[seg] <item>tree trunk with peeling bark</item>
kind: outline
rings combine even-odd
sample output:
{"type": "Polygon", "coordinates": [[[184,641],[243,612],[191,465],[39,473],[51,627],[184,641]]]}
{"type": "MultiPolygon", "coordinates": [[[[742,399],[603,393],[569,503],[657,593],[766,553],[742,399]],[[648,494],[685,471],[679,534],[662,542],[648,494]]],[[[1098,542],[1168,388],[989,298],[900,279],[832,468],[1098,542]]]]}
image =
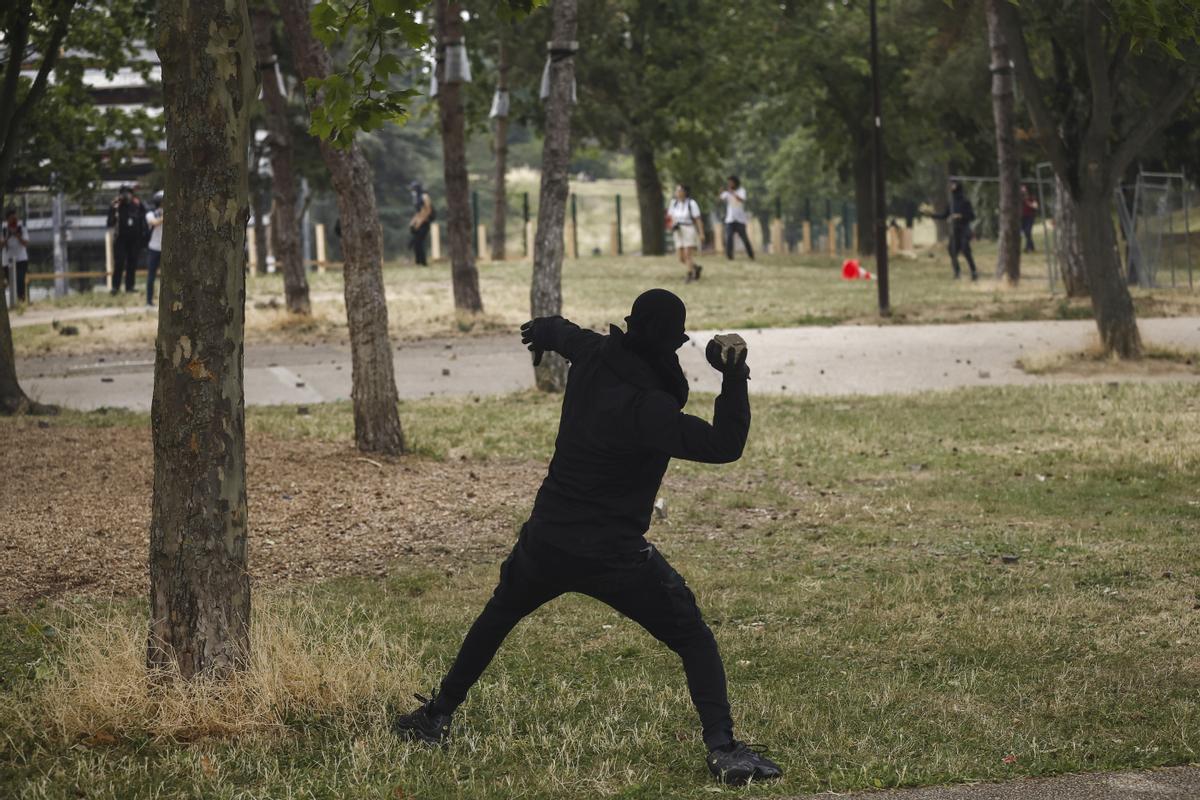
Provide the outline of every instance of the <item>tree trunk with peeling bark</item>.
{"type": "MultiPolygon", "coordinates": [[[[382,273],[382,234],[373,186],[373,174],[357,142],[342,150],[321,139],[320,150],[337,196],[341,227],[344,289],[352,357],[352,394],[356,444],[361,451],[395,455],[404,452],[404,438],[398,414],[398,400],[388,326],[388,315],[382,273]]],[[[277,0],[294,53],[296,65],[302,79],[327,77],[332,69],[329,52],[312,36],[308,0],[277,0]]],[[[321,100],[305,95],[310,105],[321,100]]]]}
{"type": "Polygon", "coordinates": [[[150,534],[150,627],[146,659],[151,668],[176,671],[187,680],[202,674],[225,676],[249,662],[250,586],[247,567],[247,508],[245,482],[243,368],[245,285],[243,254],[249,209],[247,162],[250,115],[256,89],[250,22],[244,0],[184,0],[159,5],[157,50],[161,59],[165,125],[168,139],[165,202],[172,210],[172,224],[164,228],[162,283],[151,418],[154,453],[153,501],[150,534]]]}
{"type": "Polygon", "coordinates": [[[1013,78],[1008,47],[999,23],[999,3],[1009,0],[987,0],[986,12],[991,55],[992,101],[997,153],[999,184],[999,248],[996,275],[1012,285],[1018,284],[1020,278],[1021,234],[1020,165],[1015,136],[1013,78]]]}
{"type": "Polygon", "coordinates": [[[309,290],[301,246],[297,183],[293,169],[291,132],[288,118],[286,97],[279,83],[278,61],[272,40],[272,29],[275,17],[265,6],[255,7],[253,18],[256,51],[261,76],[262,94],[268,133],[266,144],[271,165],[273,206],[270,233],[276,264],[283,276],[286,307],[292,313],[307,315],[311,313],[309,290]]]}
{"type": "Polygon", "coordinates": [[[443,151],[443,160],[447,205],[447,247],[451,263],[452,286],[455,309],[460,318],[460,324],[470,324],[473,317],[483,312],[478,273],[471,243],[474,234],[467,167],[465,126],[461,83],[445,83],[445,47],[447,42],[462,42],[464,37],[461,4],[447,0],[436,0],[436,17],[438,102],[443,151]]]}
{"type": "MultiPolygon", "coordinates": [[[[568,169],[571,151],[570,128],[575,56],[552,55],[550,71],[550,93],[545,106],[546,117],[539,202],[531,290],[531,311],[534,318],[561,314],[562,306],[561,274],[564,255],[564,229],[569,187],[568,169]]],[[[568,49],[576,37],[577,0],[553,0],[552,49],[568,49]]],[[[546,353],[535,371],[536,386],[542,391],[559,392],[565,390],[568,367],[565,360],[557,353],[546,353]]]]}

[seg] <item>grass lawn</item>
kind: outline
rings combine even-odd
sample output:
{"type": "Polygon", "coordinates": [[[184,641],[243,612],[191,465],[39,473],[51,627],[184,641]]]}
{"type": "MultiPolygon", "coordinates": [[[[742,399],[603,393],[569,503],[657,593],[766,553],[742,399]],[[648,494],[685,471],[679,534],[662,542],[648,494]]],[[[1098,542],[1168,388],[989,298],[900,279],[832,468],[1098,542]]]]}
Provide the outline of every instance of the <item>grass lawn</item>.
{"type": "MultiPolygon", "coordinates": [[[[755,399],[755,420],[745,458],[729,468],[675,463],[663,488],[669,515],[648,534],[690,582],[723,650],[740,734],[769,746],[788,774],[782,783],[740,790],[711,787],[678,661],[628,621],[587,598],[562,597],[518,628],[457,716],[455,744],[436,753],[396,742],[386,730],[387,708],[435,682],[493,587],[497,565],[456,564],[455,555],[416,556],[393,565],[387,575],[260,588],[255,595],[255,666],[239,687],[198,697],[148,693],[139,667],[145,609],[139,598],[100,600],[68,595],[0,617],[0,795],[22,798],[127,797],[684,798],[707,792],[764,796],[1196,762],[1200,737],[1200,488],[1200,400],[1191,386],[1121,384],[970,390],[899,398],[755,399]]],[[[436,460],[457,472],[464,491],[488,492],[471,478],[486,468],[538,471],[553,445],[556,399],[524,394],[506,398],[406,403],[402,414],[418,454],[380,467],[384,471],[436,460]]],[[[330,404],[297,416],[293,407],[248,410],[252,441],[278,449],[317,437],[349,442],[349,407],[330,404]]],[[[144,438],[146,415],[67,413],[46,434],[79,435],[94,426],[127,426],[144,438]]],[[[0,419],[0,440],[23,442],[36,421],[0,419]]],[[[707,416],[711,398],[694,397],[690,408],[707,416]]],[[[328,501],[342,497],[334,478],[328,501]]]]}
{"type": "MultiPolygon", "coordinates": [[[[840,280],[840,260],[824,256],[767,256],[756,262],[730,262],[711,254],[700,259],[706,267],[701,283],[683,285],[683,270],[673,257],[585,258],[564,263],[564,315],[596,329],[623,319],[633,298],[648,287],[665,286],[679,293],[688,305],[690,327],[732,329],[867,322],[877,324],[875,283],[840,280]]],[[[987,276],[976,283],[952,280],[944,249],[922,250],[917,258],[892,260],[892,322],[901,324],[999,320],[1091,318],[1090,302],[1051,294],[1045,281],[1045,261],[1039,253],[1027,258],[1021,287],[1008,289],[987,276]]],[[[453,314],[448,268],[444,262],[426,270],[392,263],[385,270],[392,336],[403,339],[515,330],[528,317],[530,269],[528,260],[480,265],[485,314],[467,323],[453,314]]],[[[312,318],[298,319],[282,310],[282,279],[278,274],[253,278],[248,286],[247,337],[250,342],[348,341],[340,273],[330,272],[310,277],[314,311],[312,318]]],[[[157,316],[144,312],[139,297],[71,296],[64,304],[129,305],[130,316],[77,321],[80,336],[62,336],[48,324],[16,328],[13,336],[18,356],[152,347],[157,316]]],[[[1133,290],[1138,313],[1144,316],[1200,315],[1200,294],[1183,289],[1133,290]]],[[[985,241],[977,246],[978,264],[990,276],[996,247],[985,241]]]]}

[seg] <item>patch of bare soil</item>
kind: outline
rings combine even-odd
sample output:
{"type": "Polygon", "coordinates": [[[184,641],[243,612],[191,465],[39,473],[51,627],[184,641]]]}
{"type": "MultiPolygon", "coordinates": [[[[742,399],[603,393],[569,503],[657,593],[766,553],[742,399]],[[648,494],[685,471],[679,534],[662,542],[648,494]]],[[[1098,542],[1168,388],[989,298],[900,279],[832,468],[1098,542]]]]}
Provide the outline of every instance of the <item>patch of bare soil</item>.
{"type": "MultiPolygon", "coordinates": [[[[515,526],[527,513],[545,466],[535,462],[438,462],[420,458],[366,459],[345,443],[287,440],[252,434],[247,443],[251,573],[257,587],[347,575],[383,576],[400,560],[451,571],[465,563],[495,561],[515,541],[515,526]]],[[[125,428],[89,429],[25,420],[4,427],[0,463],[20,466],[0,484],[0,613],[30,606],[37,601],[79,594],[129,596],[148,593],[147,557],[152,483],[152,450],[149,430],[125,428]]]]}

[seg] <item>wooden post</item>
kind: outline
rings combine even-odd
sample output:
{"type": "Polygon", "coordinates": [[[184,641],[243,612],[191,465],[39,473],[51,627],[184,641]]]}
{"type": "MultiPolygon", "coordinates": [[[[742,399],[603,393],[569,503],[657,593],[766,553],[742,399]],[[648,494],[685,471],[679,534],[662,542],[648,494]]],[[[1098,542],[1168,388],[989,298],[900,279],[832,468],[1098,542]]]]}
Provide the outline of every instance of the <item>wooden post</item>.
{"type": "Polygon", "coordinates": [[[488,247],[488,243],[487,228],[485,224],[479,224],[477,227],[477,262],[482,263],[486,263],[490,261],[490,251],[488,247]]]}
{"type": "Polygon", "coordinates": [[[250,225],[247,229],[248,259],[250,276],[254,276],[258,269],[257,258],[256,239],[257,241],[256,231],[254,227],[250,225]]]}
{"type": "Polygon", "coordinates": [[[441,242],[440,223],[431,223],[430,234],[431,232],[431,259],[436,262],[441,260],[442,256],[441,249],[441,242]]]}
{"type": "Polygon", "coordinates": [[[828,230],[828,253],[831,257],[837,255],[838,242],[837,227],[834,219],[830,217],[827,222],[828,230]]]}
{"type": "Polygon", "coordinates": [[[770,252],[773,254],[783,254],[788,252],[787,246],[784,240],[784,225],[782,219],[776,218],[772,220],[770,227],[771,233],[771,245],[770,252]]]}
{"type": "MultiPolygon", "coordinates": [[[[533,242],[534,232],[533,221],[527,219],[524,224],[525,230],[525,240],[528,244],[533,242]]],[[[526,250],[527,256],[529,253],[528,247],[526,250]]]]}
{"type": "Polygon", "coordinates": [[[905,252],[911,252],[913,249],[913,228],[905,227],[901,229],[901,242],[900,249],[905,252]]]}
{"type": "Polygon", "coordinates": [[[318,224],[315,226],[316,238],[316,258],[319,273],[324,274],[326,271],[326,259],[327,257],[325,224],[318,224]]]}
{"type": "Polygon", "coordinates": [[[810,221],[806,220],[802,224],[802,236],[800,244],[800,253],[806,255],[812,253],[812,242],[811,225],[810,221]]]}
{"type": "Polygon", "coordinates": [[[713,240],[714,249],[719,253],[724,246],[725,238],[725,224],[721,222],[714,223],[713,240]]]}
{"type": "Polygon", "coordinates": [[[578,259],[578,249],[576,225],[573,223],[564,226],[565,240],[565,251],[571,258],[578,259]]]}
{"type": "Polygon", "coordinates": [[[852,224],[852,245],[855,253],[859,252],[859,236],[858,223],[856,222],[852,224]]]}
{"type": "Polygon", "coordinates": [[[105,231],[105,258],[106,286],[111,291],[113,285],[114,257],[113,247],[114,243],[113,238],[113,231],[110,229],[105,231]]]}
{"type": "Polygon", "coordinates": [[[614,256],[619,255],[620,244],[619,239],[619,233],[618,224],[614,221],[610,223],[609,252],[614,256]]]}

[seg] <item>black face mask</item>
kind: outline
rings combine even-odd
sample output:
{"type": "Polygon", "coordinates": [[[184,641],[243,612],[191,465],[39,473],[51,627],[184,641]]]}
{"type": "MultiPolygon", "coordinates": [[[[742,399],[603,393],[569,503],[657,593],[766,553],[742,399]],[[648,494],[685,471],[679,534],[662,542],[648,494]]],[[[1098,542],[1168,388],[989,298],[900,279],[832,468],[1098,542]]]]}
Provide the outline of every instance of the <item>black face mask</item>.
{"type": "Polygon", "coordinates": [[[635,302],[630,315],[626,318],[628,332],[623,341],[625,347],[639,356],[648,364],[665,389],[678,401],[681,408],[686,404],[689,392],[689,384],[678,360],[677,351],[689,338],[683,333],[686,309],[682,301],[671,292],[661,289],[652,289],[640,295],[635,302]]]}

